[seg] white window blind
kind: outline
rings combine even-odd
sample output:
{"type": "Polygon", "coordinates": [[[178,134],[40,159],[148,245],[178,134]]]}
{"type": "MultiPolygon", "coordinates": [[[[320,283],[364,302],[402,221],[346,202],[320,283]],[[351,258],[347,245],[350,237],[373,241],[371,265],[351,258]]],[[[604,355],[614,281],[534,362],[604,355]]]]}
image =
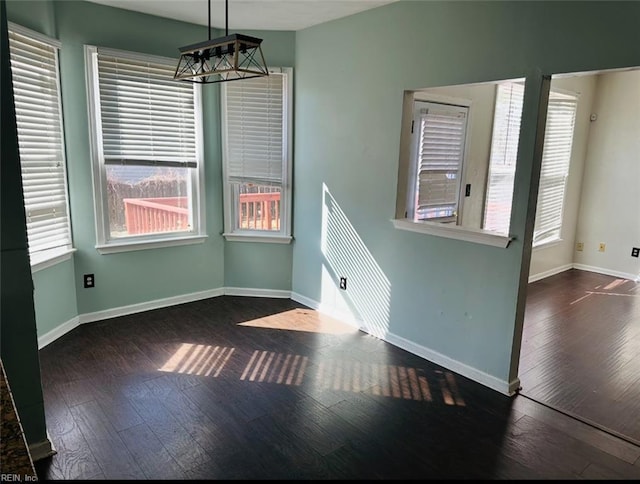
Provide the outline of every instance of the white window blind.
{"type": "Polygon", "coordinates": [[[416,153],[416,167],[413,217],[415,221],[436,218],[453,217],[457,215],[461,174],[463,162],[468,108],[420,101],[415,101],[413,126],[414,134],[417,138],[415,147],[416,153]]]}
{"type": "Polygon", "coordinates": [[[197,167],[196,110],[194,98],[194,88],[192,84],[173,81],[174,66],[105,54],[98,50],[98,75],[103,152],[105,164],[181,166],[197,167]]]}
{"type": "Polygon", "coordinates": [[[286,144],[284,138],[286,113],[285,108],[285,92],[286,74],[273,72],[268,76],[243,80],[226,84],[224,98],[226,115],[225,122],[226,161],[227,181],[234,183],[254,183],[260,185],[283,185],[283,171],[286,154],[286,144]]]}
{"type": "Polygon", "coordinates": [[[551,91],[549,99],[539,189],[533,240],[533,246],[560,239],[566,182],[569,171],[577,101],[575,96],[562,94],[551,91]]]}
{"type": "Polygon", "coordinates": [[[524,95],[524,85],[519,83],[504,83],[497,86],[491,146],[490,161],[485,206],[483,228],[504,234],[508,234],[509,229],[519,138],[524,95]]]}
{"type": "Polygon", "coordinates": [[[188,238],[200,238],[205,231],[202,204],[202,147],[200,86],[194,83],[186,83],[173,80],[175,64],[173,59],[86,45],[85,49],[92,137],[94,193],[98,250],[110,252],[128,249],[135,246],[146,248],[150,242],[160,242],[172,245],[188,238]],[[126,247],[119,243],[127,238],[126,247]]]}
{"type": "Polygon", "coordinates": [[[16,116],[29,250],[32,261],[40,258],[47,250],[72,247],[67,194],[64,143],[58,73],[58,46],[9,28],[10,57],[15,101],[16,116]]]}

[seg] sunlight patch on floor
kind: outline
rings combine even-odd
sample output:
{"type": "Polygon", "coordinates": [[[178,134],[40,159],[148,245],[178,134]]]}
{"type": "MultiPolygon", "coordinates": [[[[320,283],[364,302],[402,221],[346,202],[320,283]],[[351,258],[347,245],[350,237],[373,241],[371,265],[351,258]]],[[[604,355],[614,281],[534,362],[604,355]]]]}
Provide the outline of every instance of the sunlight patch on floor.
{"type": "Polygon", "coordinates": [[[283,384],[290,385],[301,385],[308,362],[308,357],[304,356],[261,351],[256,350],[253,353],[240,378],[242,380],[283,384]]]}
{"type": "Polygon", "coordinates": [[[231,356],[234,352],[234,348],[183,343],[167,362],[158,371],[180,373],[192,375],[211,376],[217,377],[220,373],[231,356]]]}
{"type": "MultiPolygon", "coordinates": [[[[454,374],[448,371],[435,370],[428,378],[425,369],[390,364],[366,363],[355,360],[332,359],[313,366],[309,357],[297,354],[289,354],[263,350],[253,350],[239,378],[241,381],[294,386],[309,384],[321,390],[349,392],[400,399],[425,402],[441,401],[446,405],[465,407],[465,402],[460,393],[454,374]]],[[[218,377],[233,354],[236,348],[196,344],[183,343],[162,367],[159,371],[207,377],[218,377]]]]}
{"type": "Polygon", "coordinates": [[[293,331],[301,331],[326,334],[346,334],[358,332],[358,329],[354,327],[311,309],[296,308],[291,310],[240,323],[237,325],[244,326],[260,328],[279,329],[293,331]]]}
{"type": "Polygon", "coordinates": [[[619,278],[614,280],[608,284],[602,289],[606,290],[612,290],[623,284],[624,284],[629,281],[628,280],[619,278]]]}

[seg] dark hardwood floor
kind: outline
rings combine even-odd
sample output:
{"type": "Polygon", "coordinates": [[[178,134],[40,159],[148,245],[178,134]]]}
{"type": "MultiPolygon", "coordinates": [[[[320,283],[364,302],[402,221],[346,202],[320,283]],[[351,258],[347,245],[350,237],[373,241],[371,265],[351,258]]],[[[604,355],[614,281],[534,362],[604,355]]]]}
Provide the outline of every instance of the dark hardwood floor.
{"type": "Polygon", "coordinates": [[[593,424],[640,445],[640,283],[596,273],[573,269],[530,284],[527,299],[519,373],[522,387],[521,394],[593,424]]]}
{"type": "Polygon", "coordinates": [[[290,300],[224,296],[79,326],[40,351],[46,414],[50,436],[58,454],[36,463],[39,479],[248,479],[326,479],[636,479],[640,478],[640,447],[536,403],[524,396],[508,397],[382,341],[334,321],[290,300]]]}

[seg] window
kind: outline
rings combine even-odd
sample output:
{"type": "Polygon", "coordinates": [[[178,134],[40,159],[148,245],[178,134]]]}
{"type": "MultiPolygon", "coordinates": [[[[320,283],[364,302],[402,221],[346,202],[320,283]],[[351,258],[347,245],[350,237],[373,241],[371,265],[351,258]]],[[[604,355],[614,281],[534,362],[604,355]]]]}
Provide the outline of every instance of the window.
{"type": "Polygon", "coordinates": [[[270,76],[260,77],[225,83],[221,88],[223,119],[223,166],[225,210],[225,236],[227,240],[243,240],[287,243],[291,240],[290,231],[291,120],[292,106],[292,68],[270,69],[270,76]]]}
{"type": "Polygon", "coordinates": [[[59,42],[10,23],[9,30],[9,45],[15,104],[29,253],[33,271],[44,264],[70,254],[72,246],[65,165],[64,139],[59,81],[58,58],[59,42]]]}
{"type": "Polygon", "coordinates": [[[574,130],[575,117],[577,106],[577,98],[572,95],[560,93],[552,90],[549,97],[543,154],[533,239],[533,247],[560,240],[566,183],[569,171],[574,130]]]}
{"type": "Polygon", "coordinates": [[[200,207],[204,191],[201,184],[203,179],[200,85],[174,81],[175,60],[87,46],[86,53],[92,127],[92,146],[94,162],[94,179],[98,250],[107,252],[202,241],[204,237],[204,220],[200,207]]]}
{"type": "Polygon", "coordinates": [[[410,177],[407,207],[407,217],[415,222],[427,220],[432,220],[456,222],[458,217],[458,209],[464,154],[468,107],[421,101],[415,101],[414,106],[412,126],[412,148],[410,177]]]}
{"type": "MultiPolygon", "coordinates": [[[[564,94],[552,89],[549,96],[544,144],[533,241],[533,247],[560,240],[566,181],[568,175],[571,153],[577,98],[569,94],[564,94]]],[[[517,83],[498,85],[496,102],[484,222],[485,229],[507,234],[509,227],[518,144],[524,87],[517,83]]]]}
{"type": "Polygon", "coordinates": [[[524,95],[524,85],[519,83],[504,83],[497,86],[491,145],[487,186],[485,202],[483,228],[495,232],[507,234],[509,230],[519,137],[524,95]]]}

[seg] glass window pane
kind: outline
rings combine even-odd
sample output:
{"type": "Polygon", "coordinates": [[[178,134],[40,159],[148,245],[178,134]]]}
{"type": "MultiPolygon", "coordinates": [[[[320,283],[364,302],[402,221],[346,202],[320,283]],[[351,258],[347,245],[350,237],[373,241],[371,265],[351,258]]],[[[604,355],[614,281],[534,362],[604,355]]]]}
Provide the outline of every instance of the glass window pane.
{"type": "Polygon", "coordinates": [[[273,186],[258,185],[249,183],[242,183],[236,186],[236,198],[237,228],[243,230],[258,230],[279,231],[281,224],[281,187],[273,186]]]}
{"type": "Polygon", "coordinates": [[[106,165],[109,227],[110,238],[119,238],[137,235],[190,231],[192,227],[192,205],[189,199],[189,169],[146,166],[106,165]]]}

